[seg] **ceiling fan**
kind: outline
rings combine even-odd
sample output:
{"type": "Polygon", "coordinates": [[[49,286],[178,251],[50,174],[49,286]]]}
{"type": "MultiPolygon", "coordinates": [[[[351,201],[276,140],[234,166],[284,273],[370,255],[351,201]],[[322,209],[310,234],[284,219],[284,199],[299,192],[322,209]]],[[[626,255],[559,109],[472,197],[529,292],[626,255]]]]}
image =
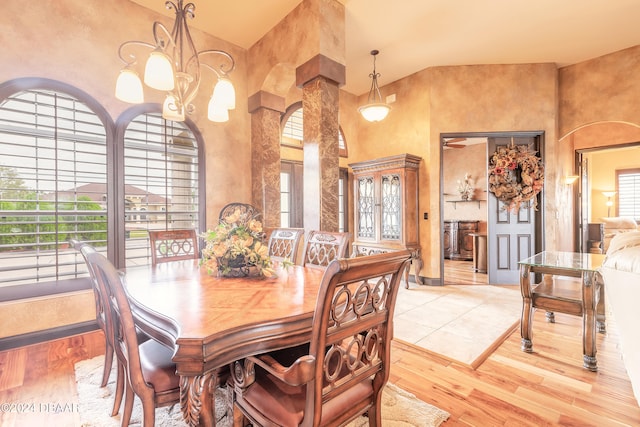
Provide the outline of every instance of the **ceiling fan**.
{"type": "Polygon", "coordinates": [[[467,144],[455,144],[459,142],[466,141],[467,139],[468,138],[459,137],[457,138],[453,138],[445,140],[445,144],[444,142],[445,147],[456,148],[465,148],[467,144]]]}

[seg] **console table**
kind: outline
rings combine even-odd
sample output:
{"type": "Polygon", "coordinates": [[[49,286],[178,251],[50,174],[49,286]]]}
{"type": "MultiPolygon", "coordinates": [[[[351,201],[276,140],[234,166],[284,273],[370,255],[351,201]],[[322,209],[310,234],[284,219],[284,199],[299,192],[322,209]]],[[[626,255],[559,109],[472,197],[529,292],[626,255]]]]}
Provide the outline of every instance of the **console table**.
{"type": "Polygon", "coordinates": [[[547,310],[547,321],[555,322],[554,311],[582,317],[583,321],[583,366],[591,371],[597,371],[596,350],[596,325],[599,332],[605,332],[604,315],[604,295],[603,282],[598,270],[602,264],[605,256],[600,254],[545,251],[519,262],[520,268],[520,282],[523,304],[521,324],[522,350],[526,352],[532,352],[532,319],[534,307],[547,310]],[[535,284],[531,283],[531,273],[542,273],[542,282],[535,284]],[[573,279],[562,279],[562,277],[579,278],[580,282],[573,279]]]}

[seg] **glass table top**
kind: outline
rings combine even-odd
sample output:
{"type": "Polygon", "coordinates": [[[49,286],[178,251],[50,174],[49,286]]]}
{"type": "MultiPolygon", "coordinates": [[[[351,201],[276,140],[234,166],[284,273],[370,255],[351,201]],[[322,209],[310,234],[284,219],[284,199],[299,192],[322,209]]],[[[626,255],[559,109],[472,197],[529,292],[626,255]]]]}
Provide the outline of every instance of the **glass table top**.
{"type": "Polygon", "coordinates": [[[600,268],[605,258],[604,254],[581,253],[554,251],[544,251],[518,262],[519,265],[525,265],[543,267],[550,267],[580,271],[595,271],[600,268]]]}

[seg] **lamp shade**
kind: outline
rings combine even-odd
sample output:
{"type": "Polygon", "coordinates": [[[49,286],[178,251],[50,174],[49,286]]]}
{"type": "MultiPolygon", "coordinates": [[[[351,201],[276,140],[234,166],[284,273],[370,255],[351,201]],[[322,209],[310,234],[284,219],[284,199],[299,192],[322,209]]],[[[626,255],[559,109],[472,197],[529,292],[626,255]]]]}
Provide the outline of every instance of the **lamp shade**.
{"type": "Polygon", "coordinates": [[[212,98],[212,102],[216,103],[217,105],[224,106],[226,109],[231,110],[235,109],[236,100],[235,97],[235,90],[233,85],[229,79],[221,77],[218,81],[214,87],[212,98]]]}
{"type": "Polygon", "coordinates": [[[173,90],[175,86],[174,73],[172,64],[170,58],[165,53],[157,49],[150,53],[149,57],[146,63],[145,69],[144,80],[145,84],[152,88],[159,90],[173,90]]]}
{"type": "Polygon", "coordinates": [[[116,84],[115,94],[116,98],[122,101],[130,103],[140,103],[144,102],[143,90],[142,83],[137,73],[133,70],[129,68],[124,68],[119,75],[116,84]]]}
{"type": "Polygon", "coordinates": [[[375,122],[383,120],[388,114],[391,108],[388,104],[382,103],[372,103],[359,107],[358,109],[361,114],[367,121],[371,122],[375,122]]]}
{"type": "Polygon", "coordinates": [[[215,98],[216,97],[212,96],[209,102],[208,107],[208,119],[214,122],[225,122],[229,120],[228,108],[221,104],[222,103],[215,102],[215,98]]]}
{"type": "Polygon", "coordinates": [[[176,105],[175,97],[171,95],[167,95],[163,104],[162,117],[166,120],[181,122],[185,120],[184,108],[176,105]]]}

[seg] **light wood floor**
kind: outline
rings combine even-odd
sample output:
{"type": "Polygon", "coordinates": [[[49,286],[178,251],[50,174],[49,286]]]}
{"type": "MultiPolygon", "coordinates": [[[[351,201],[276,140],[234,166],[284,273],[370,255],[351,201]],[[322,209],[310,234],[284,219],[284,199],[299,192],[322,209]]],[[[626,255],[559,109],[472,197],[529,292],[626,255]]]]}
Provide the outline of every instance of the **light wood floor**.
{"type": "MultiPolygon", "coordinates": [[[[543,311],[534,316],[534,354],[521,352],[519,331],[515,332],[476,370],[455,364],[414,348],[396,343],[392,345],[392,365],[390,381],[415,394],[421,399],[450,412],[451,418],[442,426],[604,426],[640,426],[640,409],[633,397],[629,381],[620,358],[617,334],[612,326],[607,334],[598,336],[598,373],[589,372],[581,367],[581,323],[579,318],[557,314],[557,324],[546,323],[543,311]]],[[[78,427],[77,398],[74,377],[74,362],[101,354],[103,350],[103,337],[100,331],[7,351],[0,353],[0,425],[4,427],[20,427],[41,424],[50,427],[78,427]],[[23,413],[10,404],[21,404],[23,413]]]]}
{"type": "Polygon", "coordinates": [[[488,284],[488,276],[484,273],[476,273],[473,268],[473,261],[454,260],[444,259],[444,277],[443,281],[444,285],[468,285],[481,284],[485,285],[488,284]]]}

